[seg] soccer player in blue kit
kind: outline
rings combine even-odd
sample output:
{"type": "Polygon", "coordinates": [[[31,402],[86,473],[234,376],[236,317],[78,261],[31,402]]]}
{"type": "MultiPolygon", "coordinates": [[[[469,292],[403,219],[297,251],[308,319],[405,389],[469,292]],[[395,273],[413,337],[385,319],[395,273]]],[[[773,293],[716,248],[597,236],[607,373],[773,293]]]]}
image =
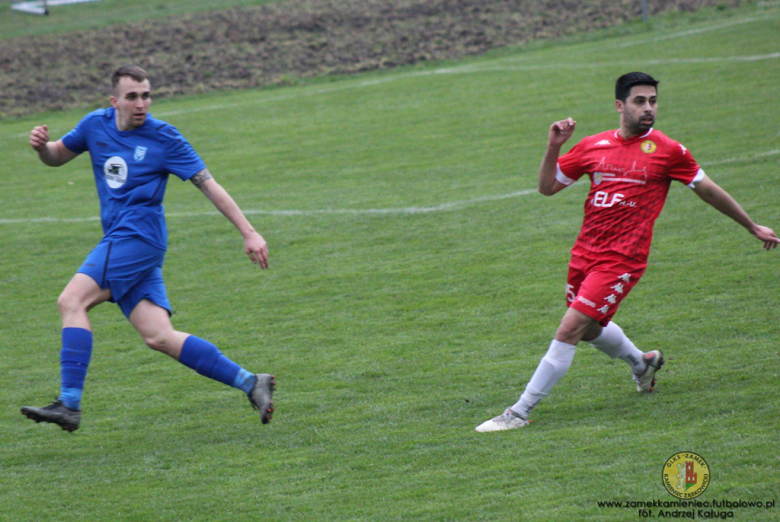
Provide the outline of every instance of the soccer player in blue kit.
{"type": "Polygon", "coordinates": [[[116,302],[149,347],[168,355],[202,375],[244,391],[253,407],[258,408],[263,425],[272,418],[275,378],[271,375],[250,373],[223,355],[215,345],[193,335],[175,330],[170,319],[170,307],[162,276],[162,266],[167,245],[167,233],[162,203],[169,174],[191,181],[243,235],[245,251],[252,261],[264,269],[268,267],[268,250],[266,242],[254,229],[229,194],[212,176],[202,160],[176,128],[150,115],[151,89],[147,73],[141,68],[130,65],[119,68],[112,75],[111,108],[97,110],[89,114],[71,131],[56,142],[50,141],[47,126],[34,127],[30,135],[30,144],[44,164],[55,167],[63,165],[85,151],[90,153],[100,204],[104,236],[64,289],[58,300],[62,321],[61,392],[57,401],[43,408],[23,407],[20,411],[33,421],[53,423],[70,432],[77,430],[81,422],[80,402],[92,351],[93,339],[88,311],[105,301],[116,302]]]}

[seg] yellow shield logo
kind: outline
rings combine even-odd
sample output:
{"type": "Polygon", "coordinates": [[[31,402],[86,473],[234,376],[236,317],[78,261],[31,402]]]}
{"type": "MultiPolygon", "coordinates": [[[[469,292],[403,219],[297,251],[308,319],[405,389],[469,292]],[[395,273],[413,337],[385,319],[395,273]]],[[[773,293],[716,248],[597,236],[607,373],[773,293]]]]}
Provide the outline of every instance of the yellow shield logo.
{"type": "Polygon", "coordinates": [[[648,154],[650,154],[654,153],[657,149],[657,145],[651,140],[644,140],[640,145],[640,149],[644,152],[648,154]]]}

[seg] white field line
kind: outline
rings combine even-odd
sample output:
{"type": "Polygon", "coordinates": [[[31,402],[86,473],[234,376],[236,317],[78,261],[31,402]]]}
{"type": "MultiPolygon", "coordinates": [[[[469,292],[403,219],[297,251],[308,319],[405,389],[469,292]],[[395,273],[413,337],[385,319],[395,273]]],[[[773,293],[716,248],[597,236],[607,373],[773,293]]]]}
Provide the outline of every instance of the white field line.
{"type": "MultiPolygon", "coordinates": [[[[603,62],[591,63],[586,62],[541,64],[535,65],[500,65],[505,59],[500,59],[493,62],[478,64],[469,64],[460,66],[399,74],[357,82],[343,83],[339,85],[269,97],[245,102],[217,104],[206,106],[158,112],[153,112],[155,117],[162,118],[210,111],[239,108],[321,95],[353,89],[359,89],[412,78],[450,74],[469,74],[489,72],[496,72],[595,68],[602,67],[635,66],[640,64],[654,65],[700,64],[730,62],[752,62],[765,60],[780,59],[780,51],[770,54],[739,56],[699,58],[678,58],[647,60],[603,62]]],[[[14,138],[29,138],[29,132],[15,134],[14,138]]]]}
{"type": "MultiPolygon", "coordinates": [[[[277,210],[247,209],[243,210],[244,215],[295,216],[340,215],[407,215],[440,212],[483,203],[525,196],[536,193],[537,189],[527,189],[521,191],[498,195],[493,195],[423,207],[378,208],[360,209],[323,209],[301,210],[277,210]]],[[[0,225],[28,224],[41,223],[71,223],[99,221],[99,216],[76,218],[61,218],[49,217],[10,219],[0,219],[0,225]]],[[[712,161],[700,162],[701,167],[707,167],[749,161],[771,156],[780,155],[780,149],[712,161]]],[[[205,211],[201,212],[166,212],[166,218],[172,218],[210,216],[217,216],[222,215],[217,211],[205,211]]]]}
{"type": "Polygon", "coordinates": [[[584,62],[565,64],[560,63],[531,65],[518,65],[476,66],[472,69],[459,71],[454,69],[453,73],[463,73],[501,71],[523,71],[565,69],[587,69],[605,67],[621,67],[641,65],[667,65],[700,64],[731,62],[752,62],[766,60],[780,59],[780,52],[758,55],[702,58],[678,58],[647,60],[603,62],[584,62]]]}
{"type": "MultiPolygon", "coordinates": [[[[249,102],[218,104],[204,107],[176,110],[157,113],[158,118],[191,113],[234,108],[319,95],[356,88],[362,88],[410,78],[447,74],[466,74],[499,71],[587,68],[634,65],[638,62],[621,61],[617,62],[531,65],[516,65],[502,66],[497,64],[508,61],[517,61],[519,57],[498,58],[491,63],[469,64],[453,67],[399,74],[357,82],[344,83],[334,86],[270,97],[249,102]]],[[[244,210],[247,215],[258,214],[280,216],[303,216],[333,214],[362,215],[391,215],[416,214],[442,211],[469,205],[527,195],[537,191],[525,190],[523,191],[454,202],[428,207],[412,207],[389,209],[331,209],[309,210],[244,210]]],[[[711,63],[724,62],[749,62],[780,58],[780,52],[761,55],[721,57],[646,60],[641,62],[650,65],[711,63]]],[[[753,17],[676,33],[658,36],[651,39],[619,44],[615,47],[624,47],[703,33],[766,19],[753,17]]],[[[0,219],[0,224],[59,223],[99,221],[99,217],[92,216],[83,218],[53,218],[49,217],[18,219],[0,219]]],[[[780,154],[780,149],[743,157],[737,157],[700,163],[703,167],[740,162],[768,156],[780,154]]],[[[215,210],[197,213],[167,213],[167,218],[215,215],[220,215],[215,210]]],[[[29,132],[16,134],[15,138],[28,138],[29,132]]]]}
{"type": "MultiPolygon", "coordinates": [[[[387,77],[317,89],[309,92],[301,92],[267,98],[253,102],[247,102],[228,104],[219,104],[211,106],[162,112],[156,116],[166,117],[194,112],[234,108],[242,106],[288,100],[302,97],[319,95],[356,88],[363,88],[405,79],[443,74],[465,74],[476,73],[492,70],[496,71],[548,69],[569,69],[575,67],[601,67],[634,65],[638,62],[615,62],[591,64],[578,63],[572,64],[556,64],[535,66],[531,65],[508,68],[495,68],[495,64],[526,59],[526,56],[498,58],[488,63],[474,64],[392,75],[387,77]]],[[[641,61],[651,65],[696,63],[711,63],[725,61],[743,61],[747,62],[766,59],[774,59],[780,57],[780,52],[767,55],[703,58],[657,60],[641,61]]],[[[764,20],[768,17],[750,17],[713,25],[654,37],[649,41],[658,41],[677,38],[714,31],[742,24],[764,20]]],[[[636,42],[628,42],[617,45],[617,47],[646,44],[649,40],[643,39],[636,42]]]]}
{"type": "MultiPolygon", "coordinates": [[[[364,88],[411,78],[449,74],[469,74],[490,72],[549,70],[565,69],[634,66],[639,64],[654,65],[699,64],[731,62],[751,62],[776,59],[780,59],[780,52],[758,55],[702,58],[678,58],[634,61],[623,61],[592,63],[583,62],[530,65],[470,64],[461,66],[400,74],[336,86],[278,96],[274,96],[248,102],[220,104],[196,108],[166,111],[154,115],[163,118],[185,114],[250,106],[314,96],[352,89],[364,88]]],[[[18,137],[28,137],[26,132],[18,137]]]]}
{"type": "MultiPolygon", "coordinates": [[[[520,197],[536,193],[537,189],[529,189],[506,194],[486,196],[472,199],[445,203],[433,206],[374,209],[325,209],[303,210],[273,210],[251,209],[243,210],[244,215],[297,216],[335,215],[401,215],[422,214],[440,212],[482,203],[520,197]]],[[[71,223],[99,221],[99,215],[80,218],[55,218],[49,217],[14,219],[0,219],[0,225],[4,224],[8,225],[42,223],[71,223]]],[[[167,218],[210,216],[217,216],[222,215],[217,211],[206,211],[202,212],[176,212],[166,213],[167,218]]]]}
{"type": "Polygon", "coordinates": [[[744,157],[735,157],[718,160],[703,162],[699,163],[702,167],[706,167],[727,164],[735,163],[744,161],[748,161],[765,157],[777,155],[780,155],[780,149],[776,149],[764,152],[752,154],[744,157]]]}
{"type": "Polygon", "coordinates": [[[636,45],[646,45],[649,43],[701,34],[748,23],[767,20],[775,17],[771,16],[764,16],[760,17],[750,17],[707,26],[669,34],[656,36],[649,39],[640,39],[634,42],[624,42],[616,45],[612,48],[623,48],[636,45]]]}

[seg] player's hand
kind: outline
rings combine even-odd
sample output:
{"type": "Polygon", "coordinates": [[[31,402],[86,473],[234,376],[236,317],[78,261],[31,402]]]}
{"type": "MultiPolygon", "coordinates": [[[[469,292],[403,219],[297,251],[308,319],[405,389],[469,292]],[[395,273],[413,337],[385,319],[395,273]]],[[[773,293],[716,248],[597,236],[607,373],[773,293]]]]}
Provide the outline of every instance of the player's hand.
{"type": "Polygon", "coordinates": [[[263,269],[267,269],[269,265],[268,259],[269,259],[268,247],[266,241],[256,232],[245,239],[245,251],[254,264],[258,264],[263,269]]]}
{"type": "Polygon", "coordinates": [[[548,135],[548,144],[556,146],[561,146],[570,138],[574,131],[577,123],[570,117],[565,120],[557,121],[551,125],[548,135]]]}
{"type": "Polygon", "coordinates": [[[39,152],[45,149],[49,140],[49,134],[48,129],[46,125],[35,127],[30,133],[29,143],[33,149],[39,152]]]}
{"type": "Polygon", "coordinates": [[[773,230],[767,227],[756,225],[753,235],[760,240],[764,242],[763,248],[768,251],[777,247],[780,240],[773,230]]]}

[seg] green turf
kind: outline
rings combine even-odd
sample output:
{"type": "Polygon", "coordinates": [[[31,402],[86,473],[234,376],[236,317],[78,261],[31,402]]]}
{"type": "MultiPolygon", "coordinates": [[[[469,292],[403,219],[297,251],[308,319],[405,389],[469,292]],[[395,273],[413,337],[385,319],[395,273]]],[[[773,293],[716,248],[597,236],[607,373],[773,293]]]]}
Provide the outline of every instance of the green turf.
{"type": "MultiPolygon", "coordinates": [[[[617,74],[641,69],[661,78],[659,128],[687,146],[713,179],[734,195],[757,221],[780,230],[777,208],[779,17],[743,11],[734,16],[656,32],[362,76],[281,89],[190,98],[153,105],[153,112],[181,129],[269,242],[273,267],[264,273],[248,263],[236,232],[189,183],[171,182],[166,203],[171,234],[166,276],[177,328],[209,339],[247,369],[273,372],[279,381],[274,421],[263,427],[239,392],[209,381],[145,348],[113,304],[92,311],[96,347],[85,390],[83,427],[73,435],[22,418],[19,406],[44,404],[59,391],[57,295],[100,235],[94,189],[86,157],[56,171],[38,164],[24,137],[34,124],[47,123],[56,136],[72,128],[82,112],[56,113],[1,124],[0,311],[3,344],[0,428],[0,518],[14,521],[471,520],[638,520],[638,509],[598,508],[597,501],[674,501],[660,483],[662,465],[676,451],[694,450],[708,461],[713,480],[700,500],[765,501],[778,497],[778,345],[778,252],[766,253],[746,232],[697,199],[686,187],[674,186],[656,228],[649,270],[615,318],[640,348],[665,350],[669,361],[652,396],[637,396],[625,366],[582,344],[567,376],[536,410],[532,426],[508,433],[476,434],[474,427],[515,401],[543,354],[562,314],[568,251],[578,230],[586,187],[578,184],[551,199],[532,193],[548,125],[569,115],[579,120],[575,139],[616,126],[611,90],[617,74]]],[[[733,509],[736,521],[780,520],[779,510],[733,509]]]]}
{"type": "Polygon", "coordinates": [[[9,1],[0,2],[0,39],[28,36],[44,35],[92,29],[111,24],[122,24],[141,21],[171,15],[177,15],[237,7],[270,3],[280,0],[190,0],[175,2],[164,0],[134,0],[130,2],[123,0],[100,0],[81,4],[59,5],[50,7],[48,16],[40,16],[13,10],[9,1]]]}

